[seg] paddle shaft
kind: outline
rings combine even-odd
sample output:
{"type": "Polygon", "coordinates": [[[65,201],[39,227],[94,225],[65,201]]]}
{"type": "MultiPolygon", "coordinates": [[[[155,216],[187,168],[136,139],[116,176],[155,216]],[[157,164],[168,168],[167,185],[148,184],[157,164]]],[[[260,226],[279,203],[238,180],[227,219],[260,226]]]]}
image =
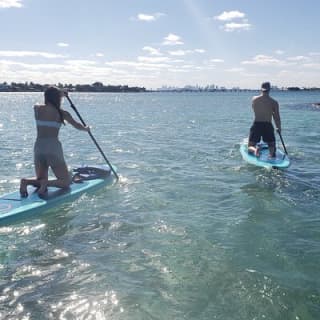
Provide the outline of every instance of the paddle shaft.
{"type": "MultiPolygon", "coordinates": [[[[119,177],[109,161],[105,155],[103,151],[99,145],[90,130],[88,133],[90,136],[92,140],[103,157],[106,162],[117,179],[119,179],[119,177]]],[[[83,125],[86,126],[86,124],[82,117],[73,103],[68,95],[66,95],[66,97],[69,102],[71,107],[75,112],[83,125]]]]}
{"type": "Polygon", "coordinates": [[[278,133],[281,141],[286,155],[288,155],[284,142],[281,134],[279,130],[277,130],[278,133]]]}

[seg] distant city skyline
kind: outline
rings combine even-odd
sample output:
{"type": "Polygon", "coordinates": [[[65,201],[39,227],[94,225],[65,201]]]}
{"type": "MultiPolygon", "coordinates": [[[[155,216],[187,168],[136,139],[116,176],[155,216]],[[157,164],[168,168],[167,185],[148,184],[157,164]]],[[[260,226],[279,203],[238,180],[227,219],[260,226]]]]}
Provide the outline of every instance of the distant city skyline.
{"type": "MultiPolygon", "coordinates": [[[[70,92],[79,92],[112,93],[130,93],[153,92],[210,92],[233,91],[259,91],[262,89],[253,89],[237,87],[233,87],[229,88],[212,84],[203,86],[195,85],[196,86],[188,85],[180,87],[174,86],[162,86],[161,88],[153,89],[146,89],[145,87],[122,85],[106,85],[101,82],[96,82],[92,84],[64,84],[60,83],[56,84],[43,84],[31,82],[15,82],[7,83],[0,83],[0,92],[43,92],[50,86],[54,85],[60,89],[70,92]]],[[[320,87],[283,87],[271,86],[271,91],[320,91],[320,87]]]]}
{"type": "Polygon", "coordinates": [[[245,0],[212,1],[208,0],[183,0],[151,2],[147,0],[135,2],[125,0],[120,2],[114,1],[94,0],[90,2],[69,1],[27,0],[0,0],[0,32],[1,36],[0,55],[0,83],[6,82],[69,83],[91,84],[97,80],[105,84],[137,86],[155,89],[165,86],[178,87],[213,84],[223,87],[259,88],[261,82],[267,80],[277,87],[320,87],[320,45],[313,35],[316,32],[320,2],[313,0],[299,2],[270,0],[266,2],[245,0]]]}

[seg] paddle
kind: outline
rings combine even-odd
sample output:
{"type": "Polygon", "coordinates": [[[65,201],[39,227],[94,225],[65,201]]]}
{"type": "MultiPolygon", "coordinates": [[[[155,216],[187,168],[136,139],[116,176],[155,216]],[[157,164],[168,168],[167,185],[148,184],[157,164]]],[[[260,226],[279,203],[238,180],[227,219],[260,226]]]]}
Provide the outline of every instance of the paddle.
{"type": "MultiPolygon", "coordinates": [[[[119,179],[119,177],[109,161],[108,160],[101,148],[98,144],[96,140],[92,134],[91,131],[88,131],[88,133],[98,149],[106,162],[115,176],[118,181],[119,179]]],[[[85,127],[86,125],[86,124],[75,106],[71,100],[67,93],[65,93],[65,96],[69,102],[71,107],[75,112],[80,120],[85,127]]]]}
{"type": "Polygon", "coordinates": [[[288,155],[288,153],[285,146],[282,136],[279,129],[277,129],[277,131],[279,135],[281,141],[286,155],[288,155]]]}

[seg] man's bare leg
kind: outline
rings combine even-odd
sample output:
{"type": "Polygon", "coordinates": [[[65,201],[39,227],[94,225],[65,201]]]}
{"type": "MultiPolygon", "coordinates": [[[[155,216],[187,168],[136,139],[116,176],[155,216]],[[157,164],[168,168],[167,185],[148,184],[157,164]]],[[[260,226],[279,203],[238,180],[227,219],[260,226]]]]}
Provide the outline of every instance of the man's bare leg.
{"type": "Polygon", "coordinates": [[[275,158],[276,156],[276,149],[275,142],[270,142],[272,143],[268,143],[269,150],[269,154],[270,158],[275,158]]]}

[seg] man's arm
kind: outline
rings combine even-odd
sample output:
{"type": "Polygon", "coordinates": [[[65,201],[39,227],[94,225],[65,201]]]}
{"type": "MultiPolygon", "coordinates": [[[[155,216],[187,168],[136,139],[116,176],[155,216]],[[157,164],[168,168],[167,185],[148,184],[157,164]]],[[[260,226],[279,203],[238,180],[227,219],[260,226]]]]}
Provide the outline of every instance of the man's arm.
{"type": "Polygon", "coordinates": [[[276,101],[273,109],[273,118],[277,129],[281,132],[281,121],[279,109],[279,105],[276,101]]]}

